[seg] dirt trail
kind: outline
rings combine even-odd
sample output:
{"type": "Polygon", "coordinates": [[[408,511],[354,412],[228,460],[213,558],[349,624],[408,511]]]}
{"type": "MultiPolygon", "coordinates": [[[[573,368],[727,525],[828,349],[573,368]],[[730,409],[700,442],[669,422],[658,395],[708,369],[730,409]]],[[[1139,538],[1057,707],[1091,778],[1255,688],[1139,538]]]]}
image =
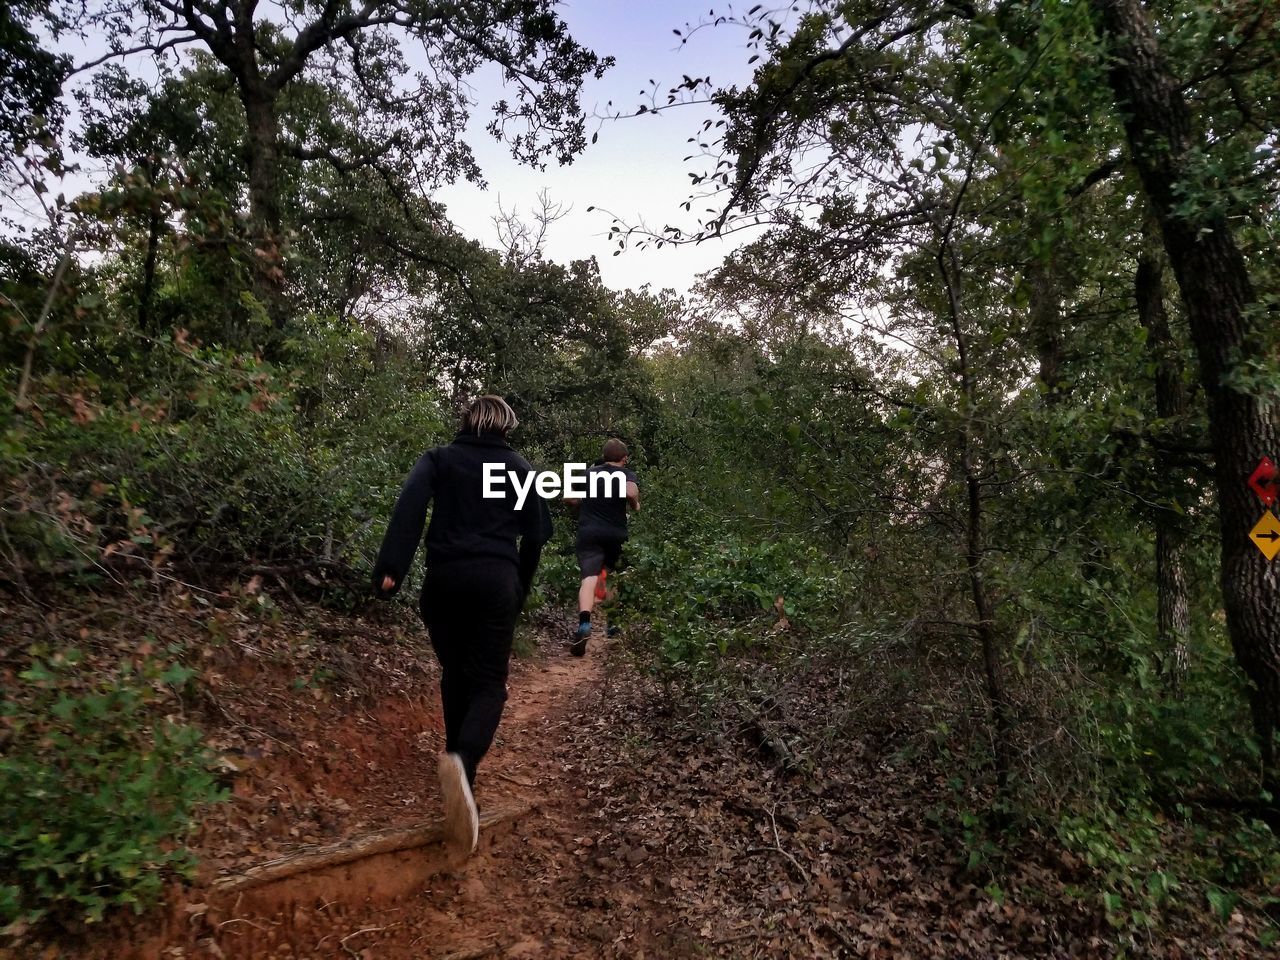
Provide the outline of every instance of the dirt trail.
{"type": "MultiPolygon", "coordinates": [[[[645,921],[660,909],[657,902],[601,902],[582,868],[582,856],[592,844],[584,818],[587,790],[576,775],[571,736],[597,712],[606,687],[608,651],[599,636],[586,658],[570,658],[564,646],[545,636],[538,657],[514,663],[508,705],[497,739],[480,772],[476,798],[486,818],[512,811],[516,814],[482,832],[480,851],[460,867],[450,868],[439,844],[368,857],[348,864],[311,871],[227,896],[217,894],[208,886],[189,889],[160,928],[126,946],[116,942],[117,956],[254,958],[353,957],[357,959],[600,956],[606,943],[634,942],[627,956],[644,955],[643,943],[653,940],[645,921]],[[606,903],[607,912],[589,908],[606,903]]],[[[365,714],[363,722],[333,736],[354,754],[329,766],[339,778],[369,756],[378,774],[371,781],[381,796],[360,795],[362,819],[394,826],[441,817],[437,784],[405,783],[403,777],[422,778],[441,742],[437,699],[419,697],[414,711],[402,699],[365,714]],[[418,757],[400,767],[400,778],[388,762],[416,737],[418,757]],[[416,809],[396,811],[417,795],[416,809]]],[[[329,794],[341,793],[341,783],[327,783],[329,794]]]]}

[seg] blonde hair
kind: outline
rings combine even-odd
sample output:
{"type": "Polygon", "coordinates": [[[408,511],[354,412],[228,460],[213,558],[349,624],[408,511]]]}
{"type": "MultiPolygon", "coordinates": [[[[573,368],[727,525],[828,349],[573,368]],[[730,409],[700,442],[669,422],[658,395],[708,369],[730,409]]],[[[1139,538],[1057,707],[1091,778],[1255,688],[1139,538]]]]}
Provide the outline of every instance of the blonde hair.
{"type": "Polygon", "coordinates": [[[491,395],[484,395],[474,399],[466,406],[461,419],[461,432],[479,434],[494,433],[506,436],[519,425],[519,421],[509,404],[501,396],[491,395]]]}

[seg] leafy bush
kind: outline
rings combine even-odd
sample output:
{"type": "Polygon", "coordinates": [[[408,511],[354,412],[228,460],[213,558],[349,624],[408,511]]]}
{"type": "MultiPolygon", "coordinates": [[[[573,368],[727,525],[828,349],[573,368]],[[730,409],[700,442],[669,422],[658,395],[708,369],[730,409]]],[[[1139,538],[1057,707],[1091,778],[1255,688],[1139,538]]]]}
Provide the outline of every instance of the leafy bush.
{"type": "Polygon", "coordinates": [[[181,844],[200,805],[220,800],[222,793],[209,766],[199,729],[155,718],[151,705],[173,685],[185,683],[191,672],[179,664],[153,659],[136,668],[126,662],[114,677],[80,677],[78,652],[70,651],[22,671],[18,690],[0,708],[5,737],[0,765],[0,922],[32,921],[52,913],[71,913],[97,921],[109,906],[129,904],[136,910],[159,893],[167,870],[188,876],[195,860],[181,844]]]}
{"type": "Polygon", "coordinates": [[[3,527],[15,549],[9,563],[42,570],[78,567],[90,573],[100,561],[126,554],[148,562],[171,556],[195,565],[241,565],[247,559],[301,561],[320,558],[360,565],[376,545],[375,519],[385,516],[409,466],[424,447],[439,438],[441,419],[435,395],[427,391],[405,391],[403,377],[392,363],[375,369],[363,332],[335,329],[331,320],[315,319],[307,324],[310,335],[291,346],[303,373],[245,354],[190,344],[180,332],[133,361],[134,384],[101,381],[90,374],[44,379],[39,416],[0,435],[0,449],[5,453],[3,527]]]}
{"type": "Polygon", "coordinates": [[[561,532],[570,529],[566,521],[557,520],[557,536],[545,548],[524,609],[530,613],[547,608],[576,606],[580,575],[571,538],[561,532]]]}
{"type": "Polygon", "coordinates": [[[840,612],[843,580],[837,567],[814,547],[785,537],[761,544],[749,537],[724,534],[712,542],[694,542],[685,537],[659,541],[649,536],[630,543],[627,549],[628,565],[618,580],[621,614],[626,621],[642,623],[656,641],[661,660],[668,665],[701,665],[731,651],[746,649],[774,631],[783,632],[796,628],[814,630],[834,623],[840,612]]]}

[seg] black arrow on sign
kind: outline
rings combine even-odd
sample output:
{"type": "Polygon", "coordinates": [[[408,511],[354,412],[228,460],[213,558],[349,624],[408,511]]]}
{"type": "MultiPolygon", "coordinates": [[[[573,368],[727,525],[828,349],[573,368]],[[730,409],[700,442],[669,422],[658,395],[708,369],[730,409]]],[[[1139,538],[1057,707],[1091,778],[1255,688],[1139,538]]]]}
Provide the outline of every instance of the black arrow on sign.
{"type": "Polygon", "coordinates": [[[1273,541],[1280,539],[1280,533],[1271,530],[1270,532],[1253,534],[1256,539],[1265,539],[1273,541]]]}

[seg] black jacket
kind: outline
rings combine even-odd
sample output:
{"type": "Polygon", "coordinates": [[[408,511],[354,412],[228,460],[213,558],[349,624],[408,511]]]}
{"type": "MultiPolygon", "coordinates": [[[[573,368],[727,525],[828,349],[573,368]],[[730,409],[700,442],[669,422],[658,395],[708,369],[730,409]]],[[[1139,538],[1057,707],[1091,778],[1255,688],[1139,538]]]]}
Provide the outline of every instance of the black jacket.
{"type": "Polygon", "coordinates": [[[414,465],[394,507],[373,572],[373,590],[385,598],[399,591],[409,571],[422,533],[429,502],[435,502],[426,536],[426,564],[435,566],[463,560],[486,558],[498,562],[508,562],[518,569],[523,592],[527,594],[544,545],[552,534],[550,514],[545,502],[531,488],[521,510],[516,509],[516,494],[509,480],[500,485],[506,496],[501,499],[483,498],[484,463],[498,463],[504,477],[509,469],[523,477],[534,470],[499,434],[458,434],[453,443],[428,450],[414,465]],[[382,591],[381,582],[388,575],[396,582],[392,590],[382,591]]]}

